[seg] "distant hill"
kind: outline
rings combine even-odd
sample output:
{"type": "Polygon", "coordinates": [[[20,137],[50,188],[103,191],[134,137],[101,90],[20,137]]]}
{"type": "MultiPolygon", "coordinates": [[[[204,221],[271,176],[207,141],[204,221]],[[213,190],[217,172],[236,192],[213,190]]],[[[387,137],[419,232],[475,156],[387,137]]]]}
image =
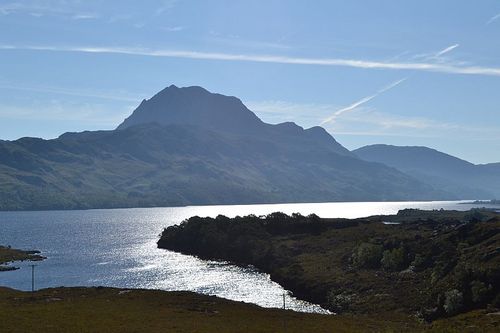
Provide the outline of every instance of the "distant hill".
{"type": "Polygon", "coordinates": [[[395,168],[405,173],[422,181],[452,193],[459,197],[468,199],[473,198],[500,198],[500,163],[493,164],[477,165],[471,163],[427,147],[409,147],[385,145],[378,144],[363,147],[353,151],[354,154],[365,160],[384,164],[395,168]]]}
{"type": "Polygon", "coordinates": [[[342,146],[321,127],[305,129],[293,123],[271,125],[263,122],[236,98],[211,93],[200,87],[181,88],[170,86],[140,105],[116,130],[75,133],[66,133],[53,140],[25,138],[14,141],[0,141],[0,210],[103,208],[124,207],[176,206],[202,204],[237,204],[291,202],[358,201],[452,199],[457,197],[445,191],[435,188],[393,168],[362,160],[342,146]]]}

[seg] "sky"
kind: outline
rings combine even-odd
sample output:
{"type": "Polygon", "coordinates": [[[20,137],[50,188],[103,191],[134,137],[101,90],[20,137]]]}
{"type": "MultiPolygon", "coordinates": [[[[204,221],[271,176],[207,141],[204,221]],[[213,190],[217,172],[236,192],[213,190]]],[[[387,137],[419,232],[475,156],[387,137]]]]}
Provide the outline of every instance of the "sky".
{"type": "Polygon", "coordinates": [[[26,136],[50,139],[69,131],[113,129],[144,100],[172,83],[178,86],[201,86],[211,91],[238,97],[263,120],[270,123],[292,121],[305,128],[321,125],[349,150],[375,143],[427,146],[475,163],[500,162],[500,1],[412,0],[331,0],[323,1],[231,0],[191,1],[187,0],[141,1],[52,0],[20,1],[0,0],[0,139],[11,140],[26,136]]]}

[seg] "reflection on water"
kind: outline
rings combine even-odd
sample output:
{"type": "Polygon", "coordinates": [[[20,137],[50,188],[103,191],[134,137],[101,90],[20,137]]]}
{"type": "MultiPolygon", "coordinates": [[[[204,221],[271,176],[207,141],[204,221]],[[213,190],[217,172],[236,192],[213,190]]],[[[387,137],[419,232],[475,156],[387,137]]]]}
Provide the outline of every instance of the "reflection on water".
{"type": "MultiPolygon", "coordinates": [[[[38,249],[49,259],[36,263],[36,288],[63,286],[112,286],[126,288],[141,288],[171,290],[188,290],[257,304],[266,307],[281,307],[284,290],[279,285],[271,281],[268,275],[256,272],[253,268],[242,268],[226,263],[200,260],[194,257],[156,248],[157,237],[164,227],[178,223],[191,216],[214,216],[221,214],[231,217],[250,214],[262,215],[277,211],[288,213],[299,212],[304,215],[314,213],[322,217],[339,217],[352,218],[380,214],[392,214],[404,208],[467,210],[474,206],[460,204],[456,202],[399,202],[395,203],[332,203],[185,207],[71,211],[25,212],[0,212],[0,244],[26,249],[38,249]]],[[[0,273],[0,285],[26,290],[31,289],[31,271],[27,268],[28,263],[20,263],[21,270],[0,273]]],[[[321,311],[321,307],[295,299],[287,294],[287,307],[301,311],[321,311]]]]}

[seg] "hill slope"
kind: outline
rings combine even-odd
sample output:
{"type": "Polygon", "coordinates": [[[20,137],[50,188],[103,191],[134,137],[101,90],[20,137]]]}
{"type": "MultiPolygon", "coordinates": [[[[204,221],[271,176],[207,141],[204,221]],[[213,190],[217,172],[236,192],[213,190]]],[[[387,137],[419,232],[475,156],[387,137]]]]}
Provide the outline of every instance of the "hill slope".
{"type": "Polygon", "coordinates": [[[393,169],[382,165],[361,160],[339,144],[323,128],[315,127],[306,130],[292,123],[273,125],[263,123],[236,98],[213,94],[199,87],[179,88],[174,86],[164,90],[148,101],[143,101],[134,113],[114,131],[100,131],[64,134],[55,140],[24,138],[14,141],[0,141],[0,210],[39,209],[58,209],[169,206],[200,204],[235,204],[289,202],[408,200],[449,199],[454,197],[393,169]],[[210,119],[225,119],[226,122],[211,122],[210,119]]]}
{"type": "Polygon", "coordinates": [[[371,145],[354,150],[353,153],[365,160],[384,164],[395,168],[409,175],[429,184],[433,184],[462,198],[487,198],[500,197],[500,164],[496,164],[476,165],[452,156],[427,147],[405,147],[386,145],[371,145]]]}

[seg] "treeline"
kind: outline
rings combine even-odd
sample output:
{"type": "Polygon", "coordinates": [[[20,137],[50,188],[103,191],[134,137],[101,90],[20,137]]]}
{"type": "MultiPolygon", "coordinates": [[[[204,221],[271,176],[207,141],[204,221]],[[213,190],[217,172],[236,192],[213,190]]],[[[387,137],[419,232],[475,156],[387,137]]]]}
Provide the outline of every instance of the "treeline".
{"type": "Polygon", "coordinates": [[[453,315],[475,309],[500,306],[500,219],[497,213],[486,210],[473,210],[466,212],[405,210],[393,216],[377,216],[359,219],[323,219],[313,214],[309,215],[274,213],[264,216],[253,215],[231,218],[220,215],[215,218],[192,217],[175,226],[165,228],[158,242],[159,247],[198,256],[205,259],[216,259],[229,261],[242,265],[252,265],[270,274],[271,278],[295,293],[299,297],[322,305],[335,312],[370,312],[403,310],[429,320],[453,315]],[[400,223],[387,225],[382,222],[400,223]]]}
{"type": "Polygon", "coordinates": [[[276,212],[263,216],[249,215],[241,217],[230,218],[220,215],[215,218],[194,216],[177,225],[165,228],[158,243],[159,247],[173,250],[189,254],[193,254],[205,259],[222,259],[241,264],[250,264],[261,267],[269,265],[274,250],[272,238],[280,235],[291,234],[319,234],[329,228],[334,227],[339,228],[358,223],[354,221],[337,220],[335,225],[329,220],[322,219],[314,214],[306,216],[296,213],[289,215],[280,212],[276,212]]]}

